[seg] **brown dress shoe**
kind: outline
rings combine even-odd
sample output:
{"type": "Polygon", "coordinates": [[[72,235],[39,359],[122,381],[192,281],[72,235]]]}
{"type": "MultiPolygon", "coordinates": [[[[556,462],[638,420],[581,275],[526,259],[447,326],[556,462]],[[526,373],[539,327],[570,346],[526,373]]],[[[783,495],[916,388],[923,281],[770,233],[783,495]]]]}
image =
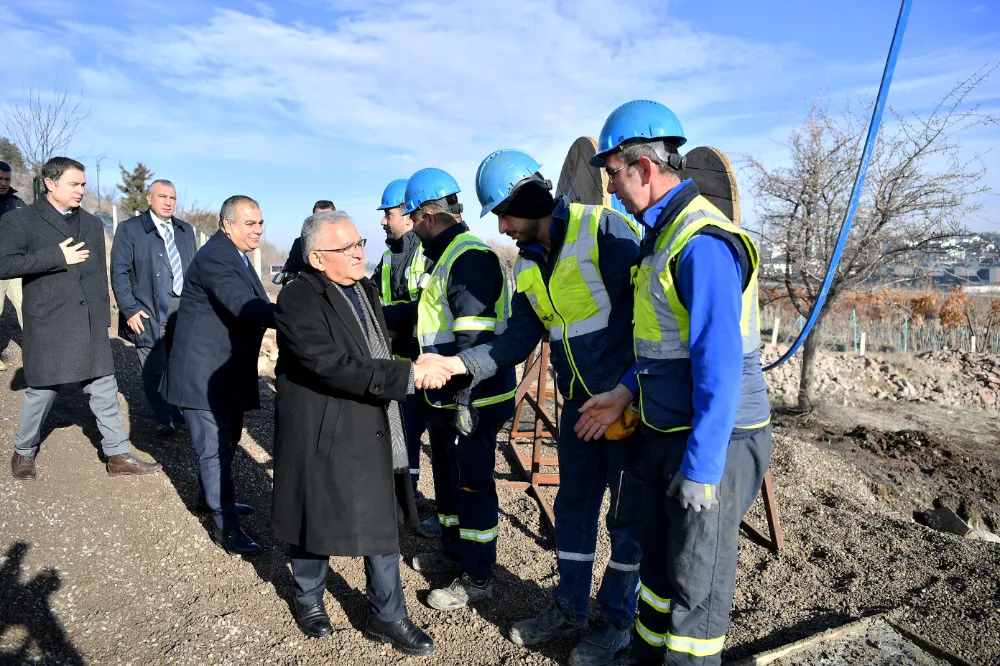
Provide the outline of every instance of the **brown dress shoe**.
{"type": "Polygon", "coordinates": [[[21,480],[34,480],[36,477],[36,470],[35,459],[32,457],[25,457],[14,451],[11,461],[11,469],[13,478],[21,480]]]}
{"type": "Polygon", "coordinates": [[[141,475],[154,473],[160,470],[162,466],[157,462],[145,462],[138,459],[132,453],[120,454],[122,455],[109,456],[107,460],[107,471],[110,476],[133,475],[141,475]]]}

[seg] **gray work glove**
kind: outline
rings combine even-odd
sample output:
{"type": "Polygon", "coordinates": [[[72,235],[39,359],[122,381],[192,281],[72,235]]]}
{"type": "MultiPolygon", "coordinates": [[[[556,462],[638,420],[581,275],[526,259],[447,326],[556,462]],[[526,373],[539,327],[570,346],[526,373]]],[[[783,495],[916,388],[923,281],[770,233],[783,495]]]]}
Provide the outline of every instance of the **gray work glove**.
{"type": "Polygon", "coordinates": [[[688,478],[678,471],[675,475],[667,491],[667,497],[676,497],[684,510],[691,509],[698,513],[703,509],[709,510],[718,504],[718,484],[706,484],[696,482],[688,478]]]}

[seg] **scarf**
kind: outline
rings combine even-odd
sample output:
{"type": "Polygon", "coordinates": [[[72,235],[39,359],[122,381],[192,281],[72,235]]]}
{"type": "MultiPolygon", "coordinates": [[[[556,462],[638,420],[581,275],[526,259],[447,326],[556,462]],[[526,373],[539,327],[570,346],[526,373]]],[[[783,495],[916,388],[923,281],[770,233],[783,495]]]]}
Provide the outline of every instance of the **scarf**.
{"type": "MultiPolygon", "coordinates": [[[[388,342],[381,333],[381,329],[367,294],[363,288],[354,288],[365,315],[364,321],[358,316],[358,312],[342,287],[332,281],[331,284],[345,301],[360,327],[364,335],[372,359],[389,360],[393,358],[390,352],[388,342]]],[[[409,466],[406,446],[405,435],[400,408],[397,401],[392,400],[387,403],[386,407],[390,428],[393,471],[407,470],[409,466]]]]}

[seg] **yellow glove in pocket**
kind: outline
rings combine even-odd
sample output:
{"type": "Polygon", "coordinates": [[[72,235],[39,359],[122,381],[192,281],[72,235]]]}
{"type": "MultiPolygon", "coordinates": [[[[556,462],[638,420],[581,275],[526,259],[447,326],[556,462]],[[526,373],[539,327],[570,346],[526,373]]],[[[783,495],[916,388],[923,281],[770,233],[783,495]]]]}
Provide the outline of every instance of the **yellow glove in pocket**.
{"type": "Polygon", "coordinates": [[[608,427],[604,434],[605,439],[615,441],[625,439],[634,433],[639,423],[639,410],[635,404],[630,404],[619,418],[608,427]]]}

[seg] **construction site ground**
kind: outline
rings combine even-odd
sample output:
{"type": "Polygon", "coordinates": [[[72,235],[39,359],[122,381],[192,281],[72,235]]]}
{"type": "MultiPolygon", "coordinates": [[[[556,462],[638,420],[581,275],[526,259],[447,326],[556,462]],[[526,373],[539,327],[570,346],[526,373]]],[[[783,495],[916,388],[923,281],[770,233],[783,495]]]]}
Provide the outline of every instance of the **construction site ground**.
{"type": "MultiPolygon", "coordinates": [[[[157,440],[142,393],[134,350],[122,340],[112,340],[127,427],[137,450],[162,462],[165,471],[148,478],[108,478],[98,456],[100,438],[81,391],[63,389],[45,425],[37,482],[14,482],[5,470],[0,484],[0,664],[464,664],[566,664],[574,642],[565,639],[529,649],[515,645],[506,637],[512,623],[543,610],[557,578],[553,538],[541,525],[539,508],[529,495],[500,489],[500,529],[493,601],[452,614],[441,614],[425,605],[428,588],[450,581],[417,573],[408,565],[413,554],[439,545],[405,530],[401,535],[402,577],[410,616],[436,639],[437,653],[429,659],[408,658],[361,637],[367,612],[361,559],[333,558],[326,602],[335,630],[331,637],[311,641],[297,630],[290,611],[291,583],[284,546],[270,536],[273,358],[261,356],[261,410],[249,414],[234,468],[238,499],[257,508],[243,525],[264,547],[252,561],[229,557],[209,540],[209,520],[192,512],[197,496],[195,459],[186,429],[171,440],[157,440]]],[[[890,400],[859,380],[856,390],[822,392],[824,402],[807,416],[783,408],[788,392],[775,387],[773,473],[787,546],[777,555],[743,537],[733,613],[724,655],[726,662],[759,653],[877,613],[974,664],[1000,664],[1000,544],[936,531],[916,522],[913,514],[937,506],[950,507],[983,535],[997,533],[1000,493],[998,411],[986,401],[932,401],[909,395],[890,400]]],[[[0,345],[13,337],[4,356],[10,370],[0,375],[0,438],[9,446],[18,422],[23,382],[16,321],[8,310],[0,320],[0,345]]],[[[947,391],[951,362],[910,357],[896,367],[894,358],[882,360],[892,374],[920,376],[910,382],[916,395],[938,375],[947,391]]],[[[502,432],[496,477],[515,480],[502,432]]],[[[610,553],[603,527],[596,560],[595,590],[610,553]]],[[[433,498],[429,459],[423,457],[420,490],[433,498]]],[[[841,382],[848,368],[867,368],[864,359],[831,364],[841,382]]],[[[759,501],[748,518],[764,527],[759,501]]],[[[425,517],[433,514],[431,501],[418,505],[425,517]]]]}

